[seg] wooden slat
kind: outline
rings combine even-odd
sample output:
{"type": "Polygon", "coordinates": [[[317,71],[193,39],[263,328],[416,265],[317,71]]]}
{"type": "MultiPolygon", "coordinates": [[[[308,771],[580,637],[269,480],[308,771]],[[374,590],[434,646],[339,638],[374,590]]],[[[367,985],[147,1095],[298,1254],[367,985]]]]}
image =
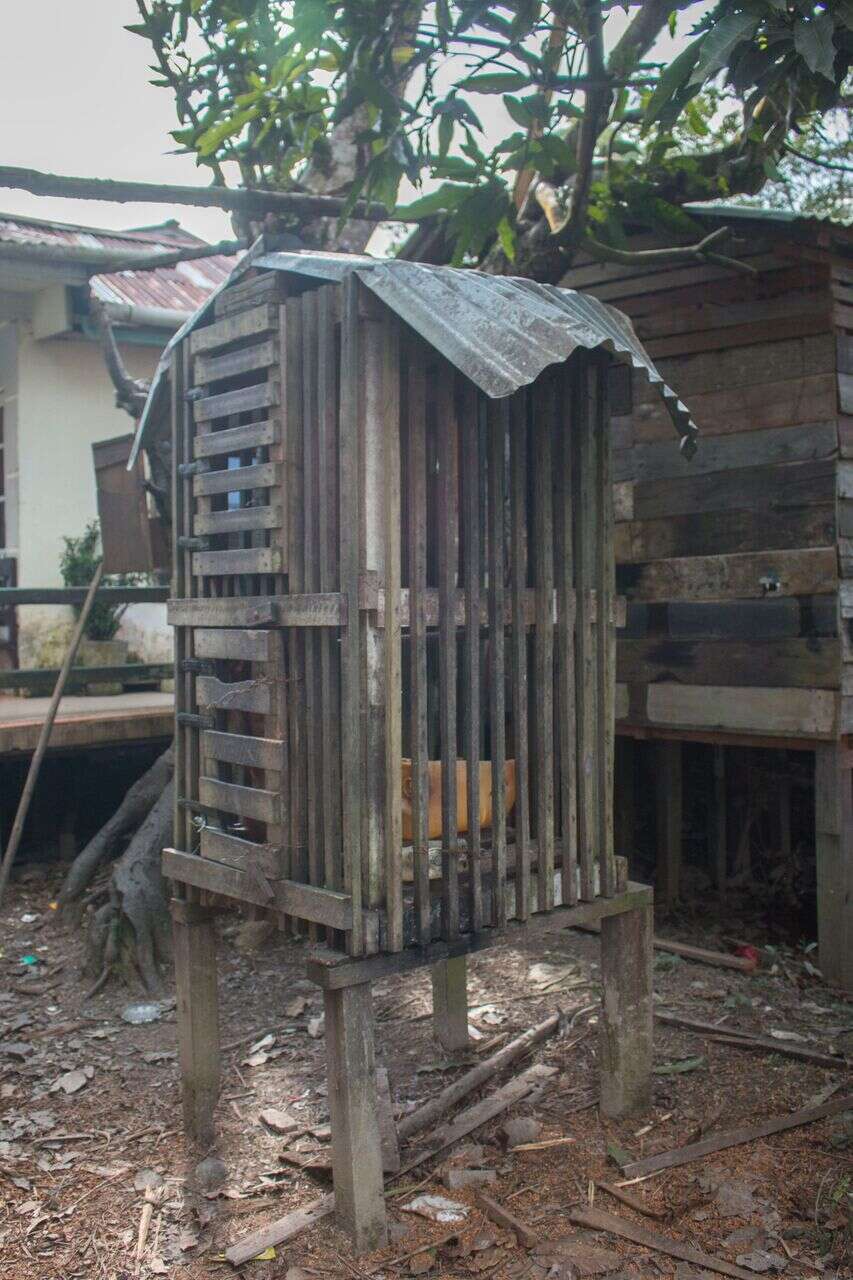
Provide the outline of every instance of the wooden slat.
{"type": "Polygon", "coordinates": [[[267,661],[270,655],[270,632],[257,630],[200,629],[195,631],[195,655],[201,658],[246,661],[267,661]]]}
{"type": "Polygon", "coordinates": [[[280,847],[268,843],[257,844],[207,825],[201,829],[200,850],[201,856],[245,872],[251,877],[258,872],[265,877],[279,879],[283,878],[284,852],[280,847]]]}
{"type": "Polygon", "coordinates": [[[588,395],[589,356],[580,351],[574,358],[577,362],[573,387],[572,416],[576,444],[573,473],[574,488],[576,615],[576,698],[578,793],[578,850],[581,900],[591,900],[595,895],[593,868],[598,833],[596,819],[596,731],[597,675],[593,625],[590,615],[590,593],[595,581],[595,539],[597,511],[595,444],[595,427],[588,395]]]}
{"type": "Polygon", "coordinates": [[[167,619],[170,625],[208,628],[223,627],[239,628],[268,625],[296,628],[311,627],[333,627],[345,625],[347,614],[346,601],[341,593],[318,593],[263,597],[248,596],[237,598],[169,600],[167,604],[167,619]]]}
{"type": "Polygon", "coordinates": [[[534,784],[537,848],[537,910],[551,910],[554,902],[554,700],[553,599],[554,595],[553,446],[556,411],[554,381],[549,377],[539,379],[533,393],[533,454],[535,461],[533,480],[533,564],[536,588],[536,618],[534,640],[536,761],[534,784]]]}
{"type": "Polygon", "coordinates": [[[575,646],[576,597],[574,588],[573,517],[573,438],[575,422],[570,410],[573,404],[573,374],[565,368],[560,373],[560,393],[558,399],[557,461],[555,475],[555,575],[557,595],[557,649],[559,772],[562,847],[561,904],[576,904],[578,896],[577,871],[578,858],[577,837],[577,745],[575,646]]]}
{"type": "Polygon", "coordinates": [[[265,333],[274,331],[277,326],[277,306],[268,303],[251,309],[238,315],[223,319],[208,326],[195,330],[189,337],[190,350],[193,355],[227,346],[236,342],[265,333]]]}
{"type": "Polygon", "coordinates": [[[209,457],[242,451],[250,448],[267,446],[276,442],[279,437],[279,423],[274,420],[265,420],[208,433],[194,439],[194,454],[196,458],[209,457]]]}
{"type": "Polygon", "coordinates": [[[771,689],[724,686],[695,686],[666,682],[648,684],[645,690],[645,718],[649,724],[687,729],[724,730],[814,738],[830,737],[838,732],[839,697],[836,691],[814,689],[806,690],[783,688],[771,689]]]}
{"type": "MultiPolygon", "coordinates": [[[[163,856],[163,871],[165,876],[243,901],[255,902],[266,907],[269,903],[254,878],[234,867],[172,849],[165,849],[163,856]]],[[[355,926],[351,899],[348,895],[297,883],[289,880],[279,881],[271,880],[275,908],[284,914],[344,931],[352,931],[355,926]]],[[[376,926],[376,920],[372,913],[367,913],[372,928],[376,926]]],[[[363,920],[358,928],[365,928],[363,920]]]]}
{"type": "Polygon", "coordinates": [[[505,479],[505,448],[508,408],[506,400],[488,402],[488,496],[489,576],[489,674],[492,786],[493,916],[493,923],[497,928],[505,925],[507,918],[506,882],[506,793],[505,770],[506,751],[505,698],[505,547],[504,543],[505,479]]]}
{"type": "Polygon", "coordinates": [[[426,487],[427,477],[425,408],[426,388],[422,345],[413,339],[407,343],[406,413],[407,447],[408,566],[410,617],[410,747],[412,763],[411,792],[415,929],[419,943],[426,946],[431,940],[428,847],[428,699],[426,641],[427,505],[426,487]]]}
{"type": "Polygon", "coordinates": [[[271,338],[254,345],[221,355],[198,355],[195,360],[195,377],[198,385],[204,385],[274,366],[277,361],[275,340],[271,338]]]}
{"type": "Polygon", "coordinates": [[[282,527],[284,519],[282,508],[276,503],[265,506],[242,507],[231,510],[196,514],[194,518],[194,531],[196,535],[205,535],[226,534],[265,529],[278,529],[282,527]]]}
{"type": "Polygon", "coordinates": [[[479,620],[481,601],[481,474],[480,426],[485,406],[482,398],[467,380],[463,383],[460,452],[466,464],[461,470],[463,566],[466,618],[472,620],[466,624],[463,644],[464,650],[463,719],[467,781],[468,925],[473,932],[483,927],[482,879],[481,874],[480,781],[481,685],[479,620]]]}
{"type": "Polygon", "coordinates": [[[385,311],[382,322],[381,419],[383,469],[383,514],[385,590],[384,669],[385,696],[385,755],[384,868],[386,924],[386,948],[391,951],[401,951],[404,945],[402,879],[402,801],[400,775],[402,752],[402,669],[400,609],[401,557],[400,331],[400,321],[389,311],[385,311]]]}
{"type": "Polygon", "coordinates": [[[768,639],[684,640],[653,638],[640,640],[620,639],[617,654],[618,678],[629,683],[646,683],[671,680],[690,685],[718,685],[722,683],[747,687],[838,688],[841,680],[841,657],[837,638],[821,639],[813,637],[803,638],[768,639]]]}
{"type": "Polygon", "coordinates": [[[217,296],[214,302],[214,314],[217,319],[233,315],[266,302],[277,300],[285,292],[285,281],[281,273],[273,271],[259,271],[252,269],[248,276],[236,283],[231,284],[217,296]]]}
{"type": "MultiPolygon", "coordinates": [[[[178,468],[187,458],[190,430],[188,404],[184,397],[185,352],[182,345],[173,354],[170,373],[171,411],[174,433],[171,474],[172,530],[172,556],[174,588],[184,595],[188,589],[184,558],[178,550],[178,539],[190,524],[191,514],[186,508],[186,485],[178,475],[178,468]]],[[[189,826],[187,813],[178,803],[178,795],[187,784],[185,771],[189,746],[194,732],[187,724],[176,718],[175,731],[175,777],[179,783],[174,789],[173,824],[174,839],[185,847],[189,846],[189,826]]],[[[190,633],[179,627],[175,632],[174,654],[175,704],[176,717],[192,708],[191,677],[184,673],[183,662],[192,653],[190,633]]]]}
{"type": "Polygon", "coordinates": [[[199,780],[199,798],[202,804],[247,818],[255,819],[267,823],[278,823],[281,819],[281,798],[280,793],[226,782],[202,776],[199,780]]]}
{"type": "Polygon", "coordinates": [[[615,680],[616,644],[615,630],[609,625],[610,605],[614,591],[615,566],[613,540],[612,485],[612,449],[607,394],[608,359],[600,352],[594,355],[589,385],[593,420],[597,438],[596,459],[596,490],[595,587],[597,594],[600,614],[596,630],[598,717],[596,749],[597,771],[596,802],[598,815],[597,836],[601,894],[612,897],[616,890],[613,819],[613,782],[615,763],[615,680]]]}
{"type": "Polygon", "coordinates": [[[236,414],[241,414],[278,405],[280,401],[280,386],[276,379],[263,382],[198,399],[194,406],[197,422],[208,421],[236,414]]]}
{"type": "Polygon", "coordinates": [[[769,594],[789,595],[819,595],[835,592],[838,582],[838,570],[835,546],[714,556],[694,556],[620,566],[617,575],[617,588],[631,600],[672,600],[693,601],[741,598],[762,598],[769,594]]]}
{"type": "Polygon", "coordinates": [[[765,467],[757,467],[633,484],[634,519],[645,520],[664,516],[693,515],[705,512],[721,512],[748,508],[758,512],[781,511],[811,503],[829,502],[835,499],[836,464],[832,459],[765,467]]]}
{"type": "Polygon", "coordinates": [[[439,632],[439,716],[441,747],[442,846],[442,933],[447,940],[458,935],[460,925],[457,859],[458,834],[457,803],[457,657],[454,609],[458,567],[458,472],[458,426],[455,401],[455,379],[451,368],[442,367],[438,377],[436,391],[436,434],[437,468],[436,540],[438,550],[439,632]]]}
{"type": "Polygon", "coordinates": [[[829,420],[808,422],[766,430],[756,430],[725,436],[702,438],[702,443],[694,458],[687,461],[680,452],[674,438],[634,445],[629,452],[628,475],[615,478],[622,479],[631,478],[638,482],[669,479],[683,475],[695,476],[750,467],[767,467],[800,462],[811,462],[836,456],[838,444],[835,415],[829,420]]]}
{"type": "Polygon", "coordinates": [[[630,520],[616,525],[614,535],[617,564],[622,564],[709,554],[719,555],[752,551],[782,550],[834,545],[836,537],[836,517],[834,501],[800,506],[786,506],[781,511],[753,510],[747,509],[702,513],[641,521],[630,520]]]}
{"type": "Polygon", "coordinates": [[[248,680],[228,683],[211,676],[199,676],[196,680],[196,698],[198,705],[226,711],[245,711],[265,714],[269,712],[271,704],[270,687],[268,681],[248,680]]]}
{"type": "Polygon", "coordinates": [[[194,574],[199,576],[212,575],[265,574],[277,574],[282,571],[281,552],[279,548],[254,548],[194,553],[192,562],[194,574]]]}
{"type": "MultiPolygon", "coordinates": [[[[304,505],[303,536],[303,566],[305,591],[314,592],[319,586],[319,496],[317,409],[318,312],[316,291],[302,294],[302,374],[303,422],[302,459],[302,501],[304,505]]],[[[304,638],[305,742],[305,760],[308,782],[306,794],[307,806],[308,879],[313,886],[323,884],[323,858],[324,852],[322,795],[323,747],[320,697],[319,637],[307,634],[304,638]]]]}
{"type": "Polygon", "coordinates": [[[365,946],[361,913],[362,897],[361,790],[363,779],[362,767],[360,697],[361,650],[360,627],[354,624],[358,614],[359,586],[359,547],[354,532],[359,526],[359,421],[363,406],[363,376],[358,308],[359,284],[355,275],[350,275],[342,285],[340,433],[339,462],[340,522],[340,584],[353,624],[346,627],[341,639],[341,684],[342,837],[344,853],[345,887],[353,899],[353,926],[349,941],[351,954],[360,954],[365,946]]]}
{"type": "Polygon", "coordinates": [[[224,493],[233,493],[257,489],[271,488],[278,485],[280,478],[280,470],[274,463],[261,463],[236,468],[205,472],[193,477],[193,492],[195,496],[211,496],[224,493]]]}
{"type": "MultiPolygon", "coordinates": [[[[512,398],[510,406],[510,471],[511,525],[510,542],[512,685],[512,720],[516,777],[516,794],[514,822],[517,855],[515,886],[517,919],[528,919],[530,903],[530,816],[529,795],[527,609],[527,496],[528,400],[526,391],[519,391],[512,398]]],[[[534,452],[537,468],[540,461],[534,452]]]]}
{"type": "Polygon", "coordinates": [[[209,730],[203,732],[201,742],[202,754],[213,760],[270,771],[280,771],[282,763],[281,748],[283,743],[279,740],[209,730]]]}

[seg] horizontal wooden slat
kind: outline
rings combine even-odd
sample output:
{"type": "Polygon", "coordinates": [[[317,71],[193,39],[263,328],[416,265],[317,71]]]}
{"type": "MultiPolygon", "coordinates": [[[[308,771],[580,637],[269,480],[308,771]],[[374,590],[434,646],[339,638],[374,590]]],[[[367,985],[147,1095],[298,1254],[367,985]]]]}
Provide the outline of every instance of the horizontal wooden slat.
{"type": "Polygon", "coordinates": [[[213,676],[201,676],[196,679],[196,699],[199,706],[227,710],[237,710],[268,714],[271,706],[271,684],[262,680],[252,680],[233,682],[224,682],[213,676]]]}
{"type": "MultiPolygon", "coordinates": [[[[362,588],[362,608],[377,612],[376,625],[384,628],[385,606],[384,590],[375,588],[367,581],[362,588]]],[[[428,588],[422,592],[426,626],[437,627],[440,618],[438,589],[428,588]]],[[[529,587],[520,593],[525,625],[532,627],[535,621],[535,591],[529,587]]],[[[465,627],[467,618],[466,594],[462,588],[455,591],[455,622],[458,627],[465,627]]],[[[612,600],[610,621],[618,627],[625,624],[625,604],[623,599],[617,597],[612,600]]],[[[409,588],[402,588],[400,594],[400,623],[404,628],[410,625],[409,588]]],[[[481,626],[488,626],[488,601],[483,599],[480,608],[481,626]]],[[[597,593],[590,592],[591,619],[597,621],[597,593]]],[[[507,596],[504,613],[507,626],[511,621],[511,601],[507,596]]],[[[556,623],[557,613],[557,596],[553,592],[552,619],[556,623]]],[[[574,605],[574,592],[570,592],[567,597],[570,608],[574,605]]]]}
{"type": "Polygon", "coordinates": [[[196,422],[203,422],[223,417],[275,406],[280,403],[280,386],[277,380],[270,379],[264,382],[224,392],[197,400],[194,405],[194,415],[196,422]]]}
{"type": "Polygon", "coordinates": [[[255,630],[200,629],[194,632],[194,655],[200,658],[248,661],[268,661],[270,656],[271,633],[267,631],[255,630]]]}
{"type": "Polygon", "coordinates": [[[779,380],[804,377],[824,373],[834,373],[836,366],[835,342],[829,333],[815,336],[797,337],[780,341],[769,341],[746,347],[735,345],[728,350],[663,359],[658,367],[661,375],[682,398],[699,394],[727,391],[754,385],[774,383],[779,380]]]}
{"type": "Polygon", "coordinates": [[[715,729],[809,737],[830,737],[836,732],[839,695],[833,691],[816,689],[809,690],[784,688],[766,689],[719,686],[692,686],[661,682],[646,686],[646,717],[649,723],[672,727],[715,729]]]}
{"type": "Polygon", "coordinates": [[[668,680],[690,685],[718,685],[724,682],[734,686],[836,689],[840,684],[840,654],[836,639],[795,638],[767,640],[682,640],[653,638],[636,640],[620,639],[617,648],[617,678],[630,683],[648,683],[668,680]]]}
{"type": "Polygon", "coordinates": [[[277,574],[282,572],[282,553],[280,548],[249,548],[195,553],[192,558],[192,573],[201,576],[240,574],[277,574]]]}
{"type": "MultiPolygon", "coordinates": [[[[265,906],[273,905],[277,911],[299,919],[310,921],[346,932],[351,931],[353,922],[352,901],[348,895],[287,880],[269,880],[275,898],[271,905],[250,876],[235,868],[212,860],[166,848],[163,853],[162,868],[165,877],[243,901],[255,902],[265,906]]],[[[368,937],[378,929],[377,912],[362,912],[368,937]]]]}
{"type": "Polygon", "coordinates": [[[282,527],[284,519],[281,507],[276,503],[264,506],[241,507],[231,510],[206,513],[196,513],[193,517],[193,531],[195,535],[200,536],[282,527]]]}
{"type": "Polygon", "coordinates": [[[218,761],[263,769],[281,771],[283,759],[283,743],[278,740],[208,730],[203,732],[201,742],[201,755],[218,761]]]}
{"type": "MultiPolygon", "coordinates": [[[[691,415],[699,429],[703,447],[707,439],[715,436],[756,431],[830,419],[836,410],[836,378],[832,372],[796,377],[784,377],[770,383],[761,382],[704,394],[686,393],[691,415]]],[[[634,385],[634,405],[632,416],[635,442],[672,439],[672,421],[657,388],[637,379],[634,385]]]]}
{"type": "Polygon", "coordinates": [[[688,460],[682,455],[674,439],[635,445],[628,453],[626,461],[628,472],[619,478],[632,478],[638,482],[704,474],[735,469],[764,467],[789,463],[808,462],[834,457],[838,448],[836,421],[829,420],[720,437],[702,438],[695,456],[688,460]]]}
{"type": "Polygon", "coordinates": [[[696,513],[649,520],[618,523],[615,528],[615,555],[618,563],[631,563],[709,554],[727,554],[751,551],[780,550],[834,545],[836,536],[835,504],[828,502],[786,507],[781,511],[741,509],[696,513]]]}
{"type": "Polygon", "coordinates": [[[769,322],[760,321],[725,328],[650,339],[643,345],[653,360],[678,354],[715,350],[740,345],[765,343],[768,339],[782,340],[831,331],[832,318],[826,313],[813,314],[807,313],[780,317],[769,322]]]}
{"type": "Polygon", "coordinates": [[[272,463],[262,463],[243,467],[206,472],[193,477],[193,495],[198,496],[210,496],[223,493],[235,492],[272,487],[279,483],[280,471],[279,467],[272,463]]]}
{"type": "Polygon", "coordinates": [[[801,637],[833,637],[838,635],[837,609],[834,593],[821,596],[791,597],[770,596],[759,600],[654,603],[632,602],[628,608],[627,626],[620,639],[637,639],[657,637],[681,640],[774,640],[801,637]]]}
{"type": "Polygon", "coordinates": [[[778,511],[811,503],[831,502],[835,500],[836,464],[830,459],[813,462],[803,462],[771,467],[754,467],[635,483],[633,488],[634,518],[640,520],[673,515],[693,515],[700,512],[745,509],[778,511]]]}
{"type": "Polygon", "coordinates": [[[196,436],[192,444],[195,457],[211,457],[228,453],[236,453],[246,449],[267,446],[276,442],[279,437],[279,423],[274,420],[265,420],[196,436]]]}
{"type": "Polygon", "coordinates": [[[295,595],[169,600],[167,607],[167,619],[170,625],[208,628],[227,627],[241,628],[259,626],[301,627],[316,626],[345,626],[347,619],[345,597],[340,593],[316,593],[295,595]]]}
{"type": "Polygon", "coordinates": [[[709,600],[735,597],[761,598],[769,594],[789,595],[819,595],[836,590],[838,580],[836,548],[814,548],[794,551],[746,553],[723,556],[696,556],[641,564],[617,565],[617,588],[630,600],[709,600]]]}
{"type": "Polygon", "coordinates": [[[283,276],[277,272],[263,271],[230,285],[217,296],[214,302],[214,313],[217,319],[235,314],[265,302],[277,301],[285,296],[285,285],[283,276]]]}
{"type": "Polygon", "coordinates": [[[268,339],[254,345],[221,355],[200,355],[196,357],[194,369],[196,383],[203,386],[212,383],[273,366],[278,360],[276,342],[272,339],[268,339]]]}
{"type": "Polygon", "coordinates": [[[264,790],[226,782],[203,776],[199,780],[199,799],[202,804],[242,817],[254,819],[267,823],[278,824],[281,820],[281,792],[264,790]]]}
{"type": "Polygon", "coordinates": [[[202,856],[246,872],[253,877],[257,872],[272,879],[281,879],[287,851],[273,844],[258,844],[219,830],[211,826],[204,826],[200,836],[200,852],[202,856]]]}
{"type": "Polygon", "coordinates": [[[205,327],[197,329],[189,336],[190,351],[192,355],[224,347],[250,337],[276,330],[278,323],[278,307],[270,304],[263,304],[240,314],[225,318],[205,327]]]}

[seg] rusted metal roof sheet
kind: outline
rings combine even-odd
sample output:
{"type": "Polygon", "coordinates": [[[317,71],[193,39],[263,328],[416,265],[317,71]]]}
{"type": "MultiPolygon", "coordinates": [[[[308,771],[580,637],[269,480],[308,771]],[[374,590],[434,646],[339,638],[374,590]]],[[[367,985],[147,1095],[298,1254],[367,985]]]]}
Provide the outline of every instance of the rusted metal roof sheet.
{"type": "Polygon", "coordinates": [[[70,248],[83,250],[106,251],[125,254],[137,249],[142,250],[159,247],[172,249],[205,243],[172,221],[155,226],[117,231],[8,214],[0,214],[0,242],[29,246],[55,247],[60,253],[70,248]]]}
{"type": "Polygon", "coordinates": [[[237,261],[236,257],[216,256],[183,262],[173,267],[151,269],[143,271],[125,271],[94,276],[90,279],[90,288],[93,295],[103,302],[183,312],[190,316],[200,308],[214,290],[228,279],[237,261]]]}
{"type": "MultiPolygon", "coordinates": [[[[341,281],[351,273],[492,399],[501,398],[532,382],[545,367],[566,360],[577,347],[592,349],[603,346],[641,370],[661,391],[687,456],[693,454],[697,432],[686,407],[663,381],[625,316],[601,301],[574,291],[518,278],[487,275],[482,272],[358,255],[309,252],[255,252],[252,266],[281,271],[319,281],[341,281]]],[[[168,359],[168,349],[155,377],[135,440],[134,455],[138,452],[168,359]]],[[[206,307],[172,341],[171,346],[204,319],[206,307]]]]}

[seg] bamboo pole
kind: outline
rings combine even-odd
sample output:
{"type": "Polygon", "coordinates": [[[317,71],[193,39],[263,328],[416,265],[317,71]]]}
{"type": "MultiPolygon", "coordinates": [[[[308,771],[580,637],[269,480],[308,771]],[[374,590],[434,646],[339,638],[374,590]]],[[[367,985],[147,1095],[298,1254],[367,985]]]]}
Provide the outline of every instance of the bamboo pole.
{"type": "Polygon", "coordinates": [[[103,560],[96,568],[84,601],[61,668],[59,672],[51,700],[30,765],[0,870],[0,904],[3,898],[11,869],[20,841],[22,833],[60,702],[103,575],[103,560]]]}

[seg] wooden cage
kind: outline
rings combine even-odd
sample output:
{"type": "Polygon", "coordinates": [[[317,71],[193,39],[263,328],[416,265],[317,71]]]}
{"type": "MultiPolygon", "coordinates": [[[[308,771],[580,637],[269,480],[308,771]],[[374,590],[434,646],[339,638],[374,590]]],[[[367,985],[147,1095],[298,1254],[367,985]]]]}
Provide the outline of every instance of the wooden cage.
{"type": "MultiPolygon", "coordinates": [[[[628,948],[621,963],[604,961],[626,987],[609,1011],[605,1057],[624,1086],[611,1088],[609,1110],[618,1115],[648,1096],[651,1030],[651,892],[627,883],[623,860],[614,859],[612,821],[616,628],[622,603],[615,597],[607,342],[655,375],[628,325],[610,309],[568,293],[466,272],[319,255],[274,254],[256,257],[173,344],[170,357],[173,446],[174,588],[168,614],[176,629],[177,746],[175,847],[164,852],[163,873],[173,882],[186,1122],[196,1137],[209,1134],[214,1030],[205,1009],[215,1000],[209,910],[224,897],[255,905],[317,943],[308,972],[325,988],[336,1191],[340,1210],[362,1244],[380,1239],[375,1160],[347,1139],[371,1130],[370,1104],[352,1092],[366,1069],[365,1033],[352,1039],[352,1019],[369,1019],[369,1005],[345,1003],[382,971],[443,964],[436,992],[444,1044],[468,1037],[464,1000],[455,1009],[447,963],[535,921],[604,920],[603,934],[628,948]],[[636,922],[631,939],[614,924],[620,915],[636,922]]],[[[673,415],[689,438],[691,426],[680,404],[673,415]]]]}

